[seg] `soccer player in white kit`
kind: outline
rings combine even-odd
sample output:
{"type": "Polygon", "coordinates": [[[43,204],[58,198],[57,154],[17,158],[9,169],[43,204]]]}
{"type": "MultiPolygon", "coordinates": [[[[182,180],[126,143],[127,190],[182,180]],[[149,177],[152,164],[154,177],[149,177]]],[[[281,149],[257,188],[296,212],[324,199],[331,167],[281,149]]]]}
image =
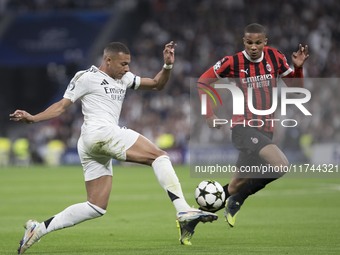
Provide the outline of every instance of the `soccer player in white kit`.
{"type": "Polygon", "coordinates": [[[32,115],[23,110],[17,110],[9,116],[11,120],[33,123],[51,119],[60,115],[73,103],[79,99],[81,102],[84,119],[78,144],[78,151],[84,172],[85,184],[87,192],[87,201],[72,205],[47,220],[40,222],[33,220],[26,221],[25,232],[18,249],[18,254],[22,254],[43,236],[53,231],[73,226],[81,222],[103,216],[106,212],[112,185],[112,158],[123,161],[139,163],[151,166],[160,184],[165,190],[173,203],[177,213],[177,223],[180,235],[180,244],[189,245],[196,226],[199,222],[211,222],[217,219],[217,215],[212,213],[199,210],[190,207],[184,198],[179,181],[167,154],[142,135],[130,129],[119,127],[118,123],[123,101],[127,88],[133,89],[158,90],[163,89],[169,79],[175,58],[175,46],[174,42],[167,43],[163,52],[164,65],[160,72],[153,78],[142,78],[131,73],[129,69],[131,58],[129,50],[124,44],[117,42],[112,42],[105,47],[100,67],[92,66],[87,70],[77,72],[70,82],[62,99],[36,115],[32,115]]]}

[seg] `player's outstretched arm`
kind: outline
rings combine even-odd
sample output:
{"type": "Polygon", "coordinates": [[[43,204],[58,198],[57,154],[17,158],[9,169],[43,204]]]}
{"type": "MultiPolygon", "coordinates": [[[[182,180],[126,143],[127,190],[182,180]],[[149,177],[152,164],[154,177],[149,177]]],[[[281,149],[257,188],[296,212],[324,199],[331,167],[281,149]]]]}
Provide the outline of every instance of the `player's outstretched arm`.
{"type": "Polygon", "coordinates": [[[20,121],[26,123],[33,123],[51,119],[56,117],[62,114],[72,103],[72,101],[68,99],[64,98],[59,101],[55,103],[50,106],[45,110],[35,115],[31,115],[31,114],[23,110],[17,110],[13,113],[8,116],[10,116],[10,120],[15,121],[20,121]]]}
{"type": "Polygon", "coordinates": [[[288,87],[304,87],[303,76],[303,66],[305,62],[308,58],[309,56],[308,49],[308,45],[302,46],[300,43],[298,51],[294,52],[293,53],[291,57],[292,57],[292,61],[294,66],[294,71],[290,73],[284,77],[283,78],[284,81],[288,87]],[[297,79],[289,79],[291,78],[299,78],[297,79]]]}
{"type": "Polygon", "coordinates": [[[176,44],[172,41],[170,43],[166,44],[164,49],[163,51],[164,65],[161,71],[153,78],[141,78],[141,83],[139,87],[140,89],[149,90],[162,90],[166,84],[170,77],[171,70],[175,60],[175,48],[176,44]]]}

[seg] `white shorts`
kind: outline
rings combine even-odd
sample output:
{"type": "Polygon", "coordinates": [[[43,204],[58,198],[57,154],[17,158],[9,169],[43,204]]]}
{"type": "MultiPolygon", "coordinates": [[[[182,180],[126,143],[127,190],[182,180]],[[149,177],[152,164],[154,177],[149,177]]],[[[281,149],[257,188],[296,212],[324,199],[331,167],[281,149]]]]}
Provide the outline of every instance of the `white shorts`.
{"type": "Polygon", "coordinates": [[[81,163],[83,167],[85,181],[89,181],[106,175],[112,175],[112,158],[122,161],[126,161],[126,152],[136,141],[139,135],[137,132],[130,129],[124,128],[117,126],[111,126],[109,127],[99,127],[82,133],[78,141],[78,151],[81,163]]]}

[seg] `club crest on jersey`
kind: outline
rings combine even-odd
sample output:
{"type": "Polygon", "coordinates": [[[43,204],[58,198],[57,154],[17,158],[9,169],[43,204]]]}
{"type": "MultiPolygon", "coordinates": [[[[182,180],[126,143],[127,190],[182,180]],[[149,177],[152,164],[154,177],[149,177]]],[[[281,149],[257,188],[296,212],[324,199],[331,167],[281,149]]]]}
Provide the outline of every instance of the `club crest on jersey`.
{"type": "Polygon", "coordinates": [[[258,138],[254,137],[251,137],[251,141],[255,144],[259,143],[258,142],[258,138]]]}
{"type": "Polygon", "coordinates": [[[224,57],[224,58],[217,62],[213,67],[214,70],[216,71],[221,68],[222,64],[228,60],[228,58],[224,57]]]}
{"type": "Polygon", "coordinates": [[[272,71],[271,65],[267,63],[266,66],[267,71],[270,72],[272,71]]]}

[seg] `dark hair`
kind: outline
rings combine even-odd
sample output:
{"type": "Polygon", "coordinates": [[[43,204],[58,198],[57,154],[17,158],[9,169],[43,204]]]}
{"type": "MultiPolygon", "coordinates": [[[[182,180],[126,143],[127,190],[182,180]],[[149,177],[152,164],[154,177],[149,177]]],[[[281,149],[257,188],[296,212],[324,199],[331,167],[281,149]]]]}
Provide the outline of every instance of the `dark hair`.
{"type": "Polygon", "coordinates": [[[108,52],[113,53],[117,53],[122,52],[122,53],[130,55],[130,52],[127,46],[124,44],[120,42],[111,42],[105,47],[104,52],[104,53],[108,52]]]}
{"type": "Polygon", "coordinates": [[[244,33],[261,33],[266,34],[266,30],[265,27],[257,23],[253,23],[248,25],[247,25],[244,30],[244,33]]]}

